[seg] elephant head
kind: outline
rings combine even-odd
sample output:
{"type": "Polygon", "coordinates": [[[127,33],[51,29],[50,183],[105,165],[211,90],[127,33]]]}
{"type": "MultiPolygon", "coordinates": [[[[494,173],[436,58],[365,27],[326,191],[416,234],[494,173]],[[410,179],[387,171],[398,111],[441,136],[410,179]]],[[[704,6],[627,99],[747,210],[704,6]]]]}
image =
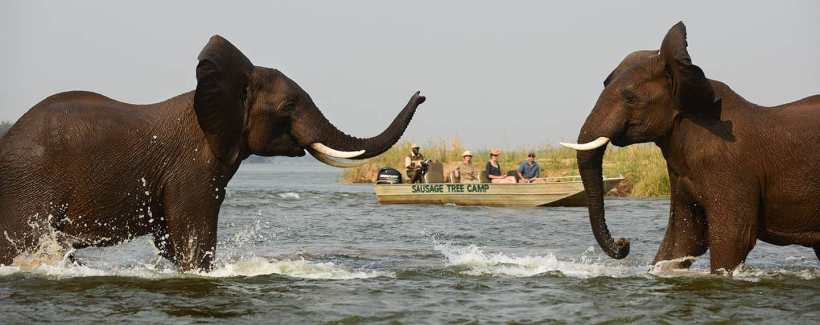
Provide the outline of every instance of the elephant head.
{"type": "Polygon", "coordinates": [[[647,142],[657,142],[670,134],[676,118],[682,114],[713,116],[720,113],[718,102],[710,82],[699,67],[693,64],[687,50],[686,31],[684,23],[679,22],[670,29],[662,41],[660,50],[637,51],[628,55],[604,81],[604,89],[581,129],[577,144],[561,144],[576,150],[579,170],[587,196],[591,224],[595,238],[603,250],[612,258],[621,259],[629,254],[629,241],[622,238],[615,242],[607,228],[604,213],[602,178],[602,161],[608,141],[618,146],[647,142]]]}
{"type": "Polygon", "coordinates": [[[199,55],[196,72],[197,82],[194,98],[194,106],[199,124],[214,154],[224,163],[231,165],[251,154],[266,156],[282,155],[289,156],[303,156],[305,150],[324,163],[340,167],[349,167],[357,163],[347,159],[361,160],[381,154],[398,141],[415,113],[417,106],[426,100],[417,91],[387,129],[373,138],[356,138],[342,132],[326,119],[307,93],[301,87],[278,70],[253,65],[237,48],[220,36],[213,36],[199,55]]]}

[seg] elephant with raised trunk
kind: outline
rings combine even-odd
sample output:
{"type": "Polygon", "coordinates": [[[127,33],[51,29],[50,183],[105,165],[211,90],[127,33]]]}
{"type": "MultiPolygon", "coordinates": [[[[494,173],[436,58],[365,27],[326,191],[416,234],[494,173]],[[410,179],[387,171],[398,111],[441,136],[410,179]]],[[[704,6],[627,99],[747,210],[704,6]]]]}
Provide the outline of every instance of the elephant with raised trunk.
{"type": "Polygon", "coordinates": [[[159,103],[147,105],[125,104],[95,93],[75,91],[57,94],[47,98],[29,110],[0,141],[0,264],[9,265],[17,255],[40,250],[48,237],[63,249],[113,245],[137,236],[152,234],[161,254],[183,270],[209,270],[212,266],[217,236],[217,219],[227,184],[243,160],[252,154],[266,156],[303,156],[306,150],[319,160],[331,165],[345,167],[386,151],[400,138],[418,107],[426,99],[416,92],[388,128],[373,138],[356,138],[341,132],[325,118],[306,92],[280,71],[254,65],[235,47],[221,36],[213,36],[198,56],[196,89],[159,103]]]}
{"type": "Polygon", "coordinates": [[[693,63],[687,49],[686,30],[682,22],[668,30],[659,50],[636,51],[628,55],[604,81],[604,89],[580,131],[577,144],[563,144],[577,150],[577,161],[587,195],[592,230],[598,243],[609,256],[619,259],[628,255],[630,245],[626,239],[613,240],[605,222],[602,186],[602,159],[608,142],[621,146],[652,141],[660,148],[667,163],[671,195],[671,207],[667,230],[653,262],[670,261],[676,267],[688,268],[692,258],[710,251],[710,267],[712,272],[733,270],[744,261],[758,239],[777,245],[801,245],[813,248],[820,259],[820,95],[773,107],[764,107],[748,102],[722,82],[708,79],[700,68],[693,63]]]}

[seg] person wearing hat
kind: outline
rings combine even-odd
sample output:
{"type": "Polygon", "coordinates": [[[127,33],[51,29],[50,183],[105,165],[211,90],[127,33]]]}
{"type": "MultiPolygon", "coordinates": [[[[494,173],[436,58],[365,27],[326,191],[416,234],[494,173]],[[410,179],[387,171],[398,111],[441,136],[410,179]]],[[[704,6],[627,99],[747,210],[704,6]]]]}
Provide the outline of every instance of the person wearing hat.
{"type": "Polygon", "coordinates": [[[514,176],[510,176],[502,175],[500,165],[498,162],[498,157],[501,153],[500,149],[492,149],[490,152],[490,158],[486,165],[486,169],[487,175],[491,183],[516,183],[516,180],[514,176]]]}
{"type": "Polygon", "coordinates": [[[420,146],[414,143],[411,146],[411,150],[409,155],[405,157],[405,163],[406,173],[408,178],[412,183],[415,178],[416,174],[421,168],[424,160],[424,156],[420,152],[420,146]]]}
{"type": "Polygon", "coordinates": [[[535,160],[535,152],[529,152],[527,160],[523,161],[518,167],[517,171],[517,175],[520,183],[530,183],[539,177],[540,171],[540,167],[535,160]]]}
{"type": "Polygon", "coordinates": [[[454,176],[458,183],[478,183],[479,181],[478,175],[476,170],[471,163],[472,156],[471,152],[468,150],[462,153],[463,162],[457,166],[454,172],[454,176]]]}

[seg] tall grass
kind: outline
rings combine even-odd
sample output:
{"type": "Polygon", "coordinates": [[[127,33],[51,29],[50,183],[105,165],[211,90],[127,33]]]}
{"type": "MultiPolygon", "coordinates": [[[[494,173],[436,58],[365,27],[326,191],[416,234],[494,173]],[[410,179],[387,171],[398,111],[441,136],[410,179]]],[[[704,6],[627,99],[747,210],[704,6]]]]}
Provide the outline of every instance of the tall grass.
{"type": "MultiPolygon", "coordinates": [[[[611,177],[622,175],[627,179],[619,185],[615,194],[636,197],[651,197],[669,195],[669,185],[666,164],[658,148],[651,144],[642,144],[621,148],[612,146],[608,148],[604,157],[603,168],[604,175],[611,177]]],[[[532,150],[502,150],[499,160],[503,172],[514,170],[521,161],[525,160],[529,151],[535,152],[541,171],[541,177],[568,176],[578,176],[576,154],[574,150],[562,147],[543,146],[532,150]]],[[[347,183],[369,183],[374,181],[380,167],[391,167],[404,172],[404,157],[410,153],[411,142],[400,142],[381,155],[370,159],[368,163],[359,167],[345,170],[341,177],[341,181],[347,183]]],[[[421,145],[421,151],[425,158],[440,161],[445,165],[445,172],[462,160],[461,153],[466,150],[459,138],[448,140],[434,140],[421,145]]],[[[489,148],[471,149],[474,165],[482,169],[489,158],[489,148]]]]}

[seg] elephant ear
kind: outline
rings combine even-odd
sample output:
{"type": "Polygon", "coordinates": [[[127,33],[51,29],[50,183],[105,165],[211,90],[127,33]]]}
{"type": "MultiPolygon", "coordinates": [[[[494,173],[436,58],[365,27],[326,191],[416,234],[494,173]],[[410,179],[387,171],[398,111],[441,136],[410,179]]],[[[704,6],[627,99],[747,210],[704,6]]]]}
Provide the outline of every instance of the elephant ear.
{"type": "Polygon", "coordinates": [[[660,53],[665,63],[665,68],[671,76],[672,94],[681,110],[698,113],[714,114],[716,110],[715,104],[718,100],[710,83],[701,69],[693,63],[687,50],[686,27],[682,22],[678,22],[668,32],[662,42],[660,53]]]}
{"type": "Polygon", "coordinates": [[[249,77],[254,67],[248,58],[243,55],[237,48],[225,39],[218,35],[213,35],[198,56],[199,62],[196,69],[197,85],[194,98],[194,107],[199,125],[204,132],[209,145],[213,153],[224,163],[231,164],[236,161],[239,153],[239,144],[246,120],[246,100],[249,77]]]}

